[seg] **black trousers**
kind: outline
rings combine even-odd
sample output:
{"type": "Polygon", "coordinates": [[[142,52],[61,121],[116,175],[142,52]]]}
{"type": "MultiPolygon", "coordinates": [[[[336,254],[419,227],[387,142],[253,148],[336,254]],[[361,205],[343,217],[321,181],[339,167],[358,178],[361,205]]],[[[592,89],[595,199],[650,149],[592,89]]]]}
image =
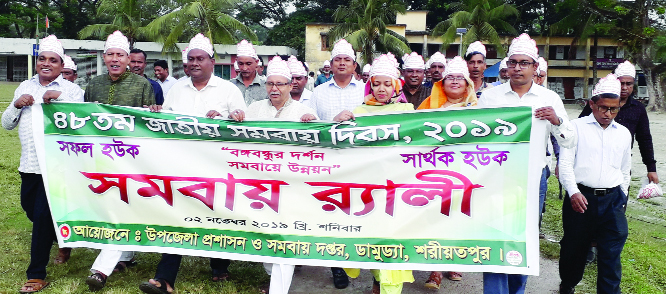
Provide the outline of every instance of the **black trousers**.
{"type": "MultiPolygon", "coordinates": [[[[182,259],[182,255],[172,254],[162,254],[162,257],[157,267],[157,270],[154,279],[163,279],[167,282],[173,287],[175,287],[175,282],[179,269],[180,264],[182,259]]],[[[230,260],[226,259],[210,258],[210,265],[214,276],[224,273],[228,273],[228,268],[230,264],[230,260]]]]}
{"type": "Polygon", "coordinates": [[[56,238],[55,228],[49,207],[41,174],[24,173],[20,173],[21,179],[21,205],[27,216],[33,224],[31,246],[31,258],[30,263],[26,272],[28,279],[45,279],[47,274],[46,267],[49,261],[49,256],[52,245],[56,238]]]}
{"type": "Polygon", "coordinates": [[[608,190],[608,194],[601,196],[595,196],[593,191],[579,185],[581,192],[586,198],[588,202],[586,213],[575,212],[571,206],[570,198],[566,197],[563,202],[562,213],[564,234],[561,244],[559,271],[563,287],[575,287],[582,279],[586,263],[586,257],[591,240],[596,237],[598,250],[597,261],[598,272],[597,283],[597,293],[620,294],[621,270],[621,253],[628,235],[628,228],[625,214],[627,201],[627,197],[619,186],[608,190]]]}

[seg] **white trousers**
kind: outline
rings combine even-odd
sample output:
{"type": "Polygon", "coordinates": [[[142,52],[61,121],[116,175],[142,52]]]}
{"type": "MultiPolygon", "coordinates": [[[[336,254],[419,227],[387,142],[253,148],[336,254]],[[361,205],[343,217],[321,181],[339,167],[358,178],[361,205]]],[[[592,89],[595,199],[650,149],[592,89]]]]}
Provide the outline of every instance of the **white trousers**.
{"type": "Polygon", "coordinates": [[[280,264],[264,263],[265,271],[271,276],[270,283],[270,287],[269,292],[272,294],[287,294],[289,290],[292,280],[295,267],[294,265],[286,264],[280,264]]]}
{"type": "Polygon", "coordinates": [[[111,250],[103,249],[99,254],[91,268],[91,272],[98,271],[102,273],[107,276],[110,276],[118,262],[123,261],[130,261],[134,256],[134,252],[128,251],[111,250]]]}

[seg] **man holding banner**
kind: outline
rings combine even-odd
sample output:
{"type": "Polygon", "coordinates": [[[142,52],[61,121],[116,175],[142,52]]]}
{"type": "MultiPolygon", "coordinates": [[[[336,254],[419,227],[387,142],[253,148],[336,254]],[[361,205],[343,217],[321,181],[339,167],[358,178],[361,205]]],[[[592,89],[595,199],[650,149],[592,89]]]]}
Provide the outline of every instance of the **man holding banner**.
{"type": "MultiPolygon", "coordinates": [[[[509,49],[507,65],[509,70],[510,81],[482,92],[478,106],[517,105],[531,106],[534,110],[533,125],[545,120],[547,132],[536,138],[532,136],[531,141],[543,148],[542,156],[538,156],[539,167],[543,167],[543,174],[547,171],[546,151],[547,141],[551,132],[561,147],[570,148],[575,146],[575,136],[573,128],[569,121],[560,97],[554,92],[537,85],[533,81],[533,76],[538,67],[538,49],[535,41],[525,33],[514,39],[509,49]]],[[[523,293],[526,285],[527,276],[514,274],[484,273],[484,293],[506,294],[523,293]]],[[[538,197],[538,194],[527,197],[538,197]]]]}

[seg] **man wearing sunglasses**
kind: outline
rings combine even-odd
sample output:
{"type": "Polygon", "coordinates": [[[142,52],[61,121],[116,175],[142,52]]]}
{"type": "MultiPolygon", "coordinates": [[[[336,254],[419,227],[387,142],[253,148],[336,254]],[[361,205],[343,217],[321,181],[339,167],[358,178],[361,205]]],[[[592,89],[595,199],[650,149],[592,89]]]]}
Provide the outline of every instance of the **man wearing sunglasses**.
{"type": "Polygon", "coordinates": [[[586,264],[586,255],[592,238],[596,239],[598,252],[597,271],[598,269],[597,293],[620,294],[621,270],[621,261],[620,256],[628,234],[627,220],[625,215],[631,167],[631,134],[627,128],[614,121],[620,109],[620,100],[621,84],[614,74],[610,74],[596,85],[589,105],[593,114],[571,121],[576,133],[576,148],[562,148],[560,152],[560,180],[570,196],[565,198],[562,207],[562,215],[564,235],[561,241],[560,261],[561,294],[574,294],[574,288],[582,279],[586,264]]]}

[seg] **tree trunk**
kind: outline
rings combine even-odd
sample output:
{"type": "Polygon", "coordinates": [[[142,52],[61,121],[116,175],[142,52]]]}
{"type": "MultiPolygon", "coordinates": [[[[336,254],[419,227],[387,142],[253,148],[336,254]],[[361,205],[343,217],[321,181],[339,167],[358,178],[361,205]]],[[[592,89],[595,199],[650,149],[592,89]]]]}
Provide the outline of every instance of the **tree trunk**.
{"type": "Polygon", "coordinates": [[[652,75],[652,71],[651,68],[647,67],[643,67],[643,65],[641,65],[642,70],[644,74],[645,80],[646,78],[646,84],[648,92],[649,100],[647,108],[648,111],[657,111],[658,107],[662,103],[658,102],[659,98],[656,91],[654,86],[655,86],[652,75]]]}

